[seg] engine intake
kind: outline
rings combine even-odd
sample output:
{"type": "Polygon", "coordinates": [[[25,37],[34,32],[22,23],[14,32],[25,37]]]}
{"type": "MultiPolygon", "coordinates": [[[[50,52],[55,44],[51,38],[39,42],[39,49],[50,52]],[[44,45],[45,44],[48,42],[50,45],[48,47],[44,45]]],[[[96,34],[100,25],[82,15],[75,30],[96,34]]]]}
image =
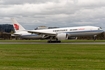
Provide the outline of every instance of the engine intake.
{"type": "Polygon", "coordinates": [[[58,40],[67,40],[68,38],[68,34],[64,33],[58,33],[56,37],[58,40]]]}

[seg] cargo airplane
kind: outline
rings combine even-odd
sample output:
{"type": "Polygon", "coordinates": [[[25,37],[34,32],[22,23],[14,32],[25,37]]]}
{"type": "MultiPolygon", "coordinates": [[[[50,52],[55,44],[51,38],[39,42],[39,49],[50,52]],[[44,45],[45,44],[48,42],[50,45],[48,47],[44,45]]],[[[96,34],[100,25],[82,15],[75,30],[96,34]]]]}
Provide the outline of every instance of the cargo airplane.
{"type": "Polygon", "coordinates": [[[28,30],[29,33],[34,33],[39,35],[43,35],[45,37],[49,37],[48,43],[60,43],[62,39],[63,40],[66,40],[72,37],[76,37],[85,36],[93,36],[95,41],[96,38],[95,37],[99,34],[103,32],[102,28],[101,27],[91,26],[80,26],[78,27],[68,27],[60,28],[50,29],[36,30],[28,30]]]}

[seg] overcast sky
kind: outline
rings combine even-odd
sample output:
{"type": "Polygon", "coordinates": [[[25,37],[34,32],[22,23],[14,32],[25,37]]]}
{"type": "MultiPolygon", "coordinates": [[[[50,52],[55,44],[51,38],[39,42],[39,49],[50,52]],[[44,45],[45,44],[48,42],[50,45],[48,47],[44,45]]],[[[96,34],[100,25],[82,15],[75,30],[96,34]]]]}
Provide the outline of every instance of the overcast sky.
{"type": "Polygon", "coordinates": [[[37,27],[38,26],[47,26],[52,27],[50,26],[57,27],[62,27],[83,26],[87,25],[98,26],[102,27],[105,31],[105,0],[0,0],[0,24],[12,24],[12,23],[10,19],[12,18],[16,18],[17,21],[27,29],[33,29],[37,27]]]}

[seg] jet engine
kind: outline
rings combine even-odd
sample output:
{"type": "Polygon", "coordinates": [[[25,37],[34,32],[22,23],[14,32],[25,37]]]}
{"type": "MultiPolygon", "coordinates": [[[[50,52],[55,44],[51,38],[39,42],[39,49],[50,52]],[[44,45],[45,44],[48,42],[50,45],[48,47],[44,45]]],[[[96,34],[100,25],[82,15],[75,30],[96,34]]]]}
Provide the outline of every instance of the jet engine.
{"type": "Polygon", "coordinates": [[[58,40],[67,40],[68,38],[68,34],[64,33],[58,33],[56,37],[58,40]]]}

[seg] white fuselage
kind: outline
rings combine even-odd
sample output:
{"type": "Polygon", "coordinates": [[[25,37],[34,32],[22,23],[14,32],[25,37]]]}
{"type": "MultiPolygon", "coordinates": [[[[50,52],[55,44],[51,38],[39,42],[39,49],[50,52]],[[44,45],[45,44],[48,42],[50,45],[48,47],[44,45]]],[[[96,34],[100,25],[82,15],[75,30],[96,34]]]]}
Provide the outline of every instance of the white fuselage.
{"type": "Polygon", "coordinates": [[[50,37],[52,34],[52,36],[57,34],[64,33],[68,34],[70,37],[79,36],[83,36],[96,35],[103,32],[103,31],[100,27],[90,26],[83,26],[79,27],[70,27],[62,28],[50,29],[36,30],[32,30],[28,32],[38,33],[47,34],[49,35],[50,33],[50,37]]]}

